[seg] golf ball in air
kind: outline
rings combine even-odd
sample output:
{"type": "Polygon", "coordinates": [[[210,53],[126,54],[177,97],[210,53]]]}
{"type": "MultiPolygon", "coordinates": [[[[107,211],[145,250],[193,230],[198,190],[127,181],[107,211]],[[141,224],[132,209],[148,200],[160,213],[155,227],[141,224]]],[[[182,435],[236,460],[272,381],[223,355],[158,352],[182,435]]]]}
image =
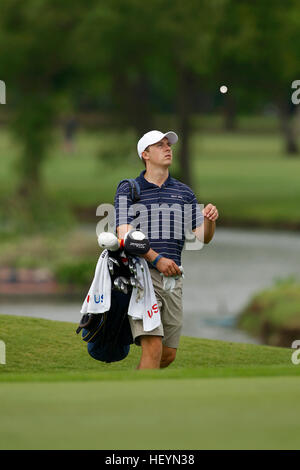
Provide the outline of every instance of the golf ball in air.
{"type": "Polygon", "coordinates": [[[226,94],[228,90],[227,86],[223,85],[220,87],[220,92],[224,94],[225,92],[226,94]]]}

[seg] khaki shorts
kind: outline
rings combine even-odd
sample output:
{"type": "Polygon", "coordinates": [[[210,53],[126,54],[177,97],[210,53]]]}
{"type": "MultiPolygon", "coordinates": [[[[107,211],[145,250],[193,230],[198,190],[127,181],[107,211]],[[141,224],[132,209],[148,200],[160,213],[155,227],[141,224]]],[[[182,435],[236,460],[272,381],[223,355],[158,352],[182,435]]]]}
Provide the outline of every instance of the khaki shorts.
{"type": "Polygon", "coordinates": [[[160,311],[162,324],[158,327],[151,331],[145,332],[143,329],[143,320],[134,320],[129,315],[129,320],[134,341],[137,345],[141,345],[139,336],[144,335],[148,335],[163,336],[162,344],[172,348],[178,348],[182,327],[183,319],[182,296],[183,279],[181,277],[176,280],[175,288],[171,291],[165,291],[163,288],[163,280],[158,270],[154,269],[150,269],[150,272],[157,301],[160,311]]]}

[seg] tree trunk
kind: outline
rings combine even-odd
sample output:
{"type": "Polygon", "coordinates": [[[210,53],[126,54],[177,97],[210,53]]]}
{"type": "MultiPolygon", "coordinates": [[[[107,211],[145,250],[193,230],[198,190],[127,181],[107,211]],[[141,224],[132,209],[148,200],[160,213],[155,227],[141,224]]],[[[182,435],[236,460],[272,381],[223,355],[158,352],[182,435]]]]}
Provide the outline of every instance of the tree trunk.
{"type": "Polygon", "coordinates": [[[192,132],[191,125],[191,109],[192,105],[191,94],[191,77],[187,70],[182,69],[179,75],[178,98],[178,109],[177,107],[179,126],[179,141],[180,145],[179,156],[179,168],[181,181],[191,187],[192,185],[190,154],[190,140],[192,132]]]}
{"type": "Polygon", "coordinates": [[[293,114],[292,110],[290,107],[288,102],[282,100],[278,104],[279,112],[279,116],[281,127],[285,141],[285,147],[286,153],[290,156],[295,156],[298,152],[298,147],[296,138],[295,134],[293,114]]]}
{"type": "Polygon", "coordinates": [[[13,123],[14,133],[22,144],[23,151],[17,164],[17,168],[20,178],[20,182],[18,190],[18,194],[23,197],[40,197],[42,189],[41,173],[43,164],[46,157],[46,150],[51,143],[53,136],[52,130],[53,126],[54,110],[54,105],[49,97],[44,94],[35,93],[30,93],[24,98],[20,104],[13,123]]]}
{"type": "Polygon", "coordinates": [[[40,158],[42,154],[39,154],[39,158],[36,158],[36,154],[27,149],[24,153],[19,164],[20,183],[17,191],[18,195],[25,199],[29,199],[33,198],[37,196],[41,193],[42,189],[41,178],[41,167],[43,158],[40,158]]]}
{"type": "Polygon", "coordinates": [[[224,114],[224,130],[227,131],[234,131],[237,129],[236,110],[236,103],[234,98],[230,93],[227,95],[225,95],[224,100],[224,106],[223,110],[224,114]]]}
{"type": "Polygon", "coordinates": [[[147,80],[145,76],[140,75],[136,83],[132,85],[130,94],[131,98],[129,105],[130,112],[134,126],[136,130],[138,138],[142,137],[148,131],[152,130],[153,122],[151,108],[151,104],[149,85],[147,80]]]}
{"type": "Polygon", "coordinates": [[[127,75],[122,72],[117,71],[114,75],[113,94],[116,107],[116,112],[122,123],[134,127],[138,138],[150,130],[152,130],[152,125],[153,123],[150,102],[151,104],[149,85],[144,75],[139,75],[132,83],[129,79],[127,75]]]}

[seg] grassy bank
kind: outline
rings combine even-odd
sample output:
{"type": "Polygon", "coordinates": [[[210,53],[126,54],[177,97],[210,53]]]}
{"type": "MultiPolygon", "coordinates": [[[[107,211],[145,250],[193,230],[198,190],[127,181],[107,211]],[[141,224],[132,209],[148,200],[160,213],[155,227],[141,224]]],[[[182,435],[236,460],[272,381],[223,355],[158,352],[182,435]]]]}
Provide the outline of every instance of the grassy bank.
{"type": "Polygon", "coordinates": [[[124,378],[152,377],[161,378],[169,377],[180,378],[220,376],[287,375],[300,374],[300,368],[295,367],[291,362],[291,350],[287,349],[194,338],[190,337],[182,337],[176,360],[168,369],[159,371],[146,371],[141,374],[136,372],[135,368],[139,360],[140,348],[132,344],[129,355],[125,360],[115,363],[107,364],[96,361],[87,354],[86,345],[79,336],[75,334],[76,324],[24,317],[1,315],[1,339],[6,342],[7,364],[1,368],[0,381],[29,380],[75,380],[92,379],[106,380],[124,378]]]}
{"type": "Polygon", "coordinates": [[[263,343],[275,346],[279,346],[290,347],[293,341],[300,339],[300,284],[299,280],[293,279],[288,279],[277,282],[272,288],[266,289],[254,296],[248,305],[242,313],[239,320],[239,327],[244,329],[251,334],[261,339],[263,343]]]}
{"type": "Polygon", "coordinates": [[[5,341],[7,350],[7,365],[0,365],[0,400],[1,406],[0,449],[115,449],[116,454],[118,449],[299,449],[299,415],[300,409],[298,388],[300,368],[291,363],[289,349],[233,343],[184,337],[181,342],[176,361],[167,369],[152,371],[138,371],[134,369],[139,357],[139,349],[133,346],[129,355],[125,360],[115,364],[103,364],[87,356],[85,343],[75,335],[75,324],[1,315],[1,339],[5,341]]]}

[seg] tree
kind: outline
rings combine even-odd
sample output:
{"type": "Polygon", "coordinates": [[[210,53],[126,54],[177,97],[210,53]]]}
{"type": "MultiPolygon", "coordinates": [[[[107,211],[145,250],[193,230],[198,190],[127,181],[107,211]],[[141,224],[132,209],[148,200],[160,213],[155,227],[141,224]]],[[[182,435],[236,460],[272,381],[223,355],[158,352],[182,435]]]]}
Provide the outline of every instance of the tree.
{"type": "Polygon", "coordinates": [[[223,9],[217,23],[211,50],[211,63],[210,67],[211,75],[211,82],[218,90],[220,85],[226,85],[229,92],[222,97],[223,109],[225,130],[230,131],[235,130],[237,123],[236,119],[238,110],[238,104],[240,100],[240,94],[241,90],[246,90],[249,85],[249,76],[251,77],[252,70],[249,66],[254,51],[253,49],[256,32],[255,24],[243,1],[237,2],[234,0],[225,0],[223,4],[223,9]]]}
{"type": "Polygon", "coordinates": [[[246,49],[248,57],[247,64],[249,88],[249,96],[261,95],[263,102],[270,101],[277,105],[287,154],[292,155],[299,152],[293,127],[294,108],[291,102],[291,85],[294,79],[298,78],[300,70],[299,62],[300,56],[300,15],[297,0],[287,0],[283,2],[275,0],[272,3],[246,0],[240,2],[247,18],[247,22],[251,24],[254,32],[246,49]]]}
{"type": "Polygon", "coordinates": [[[25,3],[20,0],[3,0],[0,21],[0,63],[9,91],[10,100],[8,104],[12,115],[11,128],[15,136],[22,146],[22,151],[18,167],[20,174],[19,194],[28,198],[35,198],[37,194],[41,195],[41,169],[46,156],[46,151],[52,141],[52,131],[54,120],[57,114],[60,95],[72,78],[74,51],[68,37],[75,22],[80,20],[80,2],[72,2],[68,0],[62,4],[57,0],[29,0],[25,3]]]}
{"type": "Polygon", "coordinates": [[[192,185],[190,153],[190,144],[192,133],[191,116],[193,109],[194,94],[199,84],[203,84],[209,75],[209,60],[215,25],[222,8],[223,0],[191,0],[184,5],[180,0],[170,1],[154,0],[150,3],[142,3],[138,0],[129,0],[125,3],[121,0],[116,0],[113,4],[107,0],[89,9],[78,29],[78,37],[76,42],[81,44],[81,53],[79,60],[84,62],[88,70],[88,77],[96,76],[100,78],[98,93],[104,76],[108,93],[111,97],[117,116],[121,117],[123,124],[134,127],[138,138],[155,124],[154,113],[157,109],[152,98],[156,92],[160,103],[168,94],[168,100],[173,103],[173,109],[177,117],[177,125],[180,136],[180,147],[179,158],[181,179],[188,184],[192,185]]]}
{"type": "Polygon", "coordinates": [[[80,46],[77,61],[78,67],[85,70],[85,83],[92,96],[105,93],[110,97],[111,111],[116,117],[116,121],[123,126],[132,126],[139,137],[147,130],[152,127],[153,119],[153,110],[151,102],[151,75],[148,68],[148,62],[154,50],[151,35],[146,34],[144,29],[154,16],[152,5],[135,0],[129,0],[125,2],[118,0],[112,2],[105,0],[99,4],[94,4],[84,15],[75,33],[76,41],[80,46]]]}
{"type": "Polygon", "coordinates": [[[176,100],[176,111],[181,144],[179,153],[180,173],[181,178],[187,185],[192,186],[192,165],[190,151],[190,145],[193,132],[191,119],[192,115],[194,98],[198,87],[206,90],[210,74],[210,58],[216,25],[223,9],[223,0],[204,0],[200,1],[192,0],[184,3],[179,0],[164,2],[157,0],[157,11],[161,12],[157,17],[156,29],[161,42],[160,55],[167,61],[169,68],[169,74],[175,82],[174,89],[176,100]]]}

